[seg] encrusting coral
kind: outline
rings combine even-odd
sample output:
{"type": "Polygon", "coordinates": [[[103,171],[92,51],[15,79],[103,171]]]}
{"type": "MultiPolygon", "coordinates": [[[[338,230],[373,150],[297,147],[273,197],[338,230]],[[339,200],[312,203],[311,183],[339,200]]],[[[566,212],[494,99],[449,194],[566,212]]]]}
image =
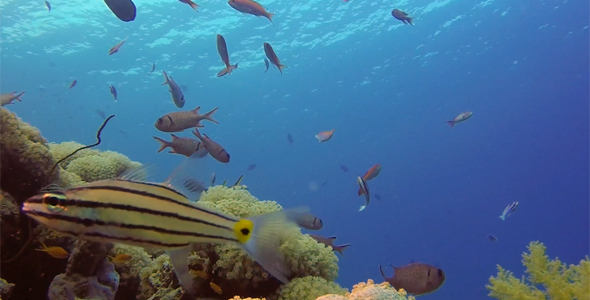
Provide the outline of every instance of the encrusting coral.
{"type": "Polygon", "coordinates": [[[314,300],[318,297],[323,295],[330,294],[343,295],[347,293],[347,290],[341,287],[335,282],[330,282],[320,277],[308,276],[293,279],[282,287],[279,292],[279,300],[314,300]]]}
{"type": "Polygon", "coordinates": [[[369,279],[366,283],[362,282],[355,285],[352,291],[348,293],[344,296],[336,294],[329,294],[318,297],[316,300],[406,300],[415,299],[412,295],[406,298],[407,294],[403,289],[398,291],[386,282],[379,284],[375,284],[373,280],[369,279]]]}
{"type": "Polygon", "coordinates": [[[498,265],[498,275],[495,277],[490,277],[490,284],[485,287],[490,290],[489,296],[499,299],[512,300],[543,300],[548,298],[554,300],[590,299],[590,261],[588,256],[577,265],[570,265],[569,267],[558,259],[551,260],[545,254],[546,248],[541,242],[531,242],[528,246],[529,253],[523,253],[523,264],[526,268],[526,272],[528,276],[526,281],[515,278],[511,272],[498,265]],[[544,290],[537,288],[542,286],[544,290]]]}

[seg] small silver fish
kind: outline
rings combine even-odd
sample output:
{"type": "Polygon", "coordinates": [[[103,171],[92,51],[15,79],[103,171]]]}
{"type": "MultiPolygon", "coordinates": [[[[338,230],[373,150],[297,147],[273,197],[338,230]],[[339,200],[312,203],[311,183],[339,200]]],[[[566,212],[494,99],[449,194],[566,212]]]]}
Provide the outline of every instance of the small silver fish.
{"type": "Polygon", "coordinates": [[[361,191],[362,191],[365,197],[365,205],[362,205],[359,210],[360,211],[362,211],[369,205],[370,201],[370,195],[368,186],[366,182],[361,176],[357,177],[357,182],[361,191]]]}
{"type": "Polygon", "coordinates": [[[171,93],[172,99],[175,104],[178,108],[182,108],[183,107],[185,103],[185,99],[182,91],[180,87],[176,83],[171,76],[169,77],[166,72],[167,71],[163,71],[164,77],[165,75],[165,81],[161,84],[163,85],[168,84],[169,88],[169,92],[171,93]]]}
{"type": "Polygon", "coordinates": [[[455,117],[453,120],[447,122],[450,126],[452,129],[455,124],[465,121],[471,117],[473,113],[474,112],[463,112],[455,117]]]}
{"type": "Polygon", "coordinates": [[[517,209],[519,202],[513,202],[506,207],[503,212],[499,217],[500,219],[504,220],[512,213],[517,209]]]}

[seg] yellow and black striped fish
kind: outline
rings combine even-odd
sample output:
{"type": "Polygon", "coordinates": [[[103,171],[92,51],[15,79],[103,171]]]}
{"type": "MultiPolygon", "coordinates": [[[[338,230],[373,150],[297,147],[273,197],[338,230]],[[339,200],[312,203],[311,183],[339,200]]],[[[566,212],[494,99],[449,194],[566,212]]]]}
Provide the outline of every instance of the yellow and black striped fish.
{"type": "Polygon", "coordinates": [[[181,193],[169,184],[151,183],[126,179],[109,179],[94,182],[75,188],[64,190],[45,190],[25,201],[22,208],[23,212],[40,223],[60,232],[83,239],[100,242],[115,242],[144,247],[154,247],[167,249],[178,277],[185,290],[191,292],[192,280],[188,269],[187,260],[190,249],[189,245],[195,243],[232,243],[240,246],[247,252],[271,274],[283,282],[287,282],[289,273],[279,248],[281,236],[287,226],[292,226],[296,217],[302,212],[289,210],[267,214],[250,218],[239,218],[227,215],[191,202],[181,193]]]}

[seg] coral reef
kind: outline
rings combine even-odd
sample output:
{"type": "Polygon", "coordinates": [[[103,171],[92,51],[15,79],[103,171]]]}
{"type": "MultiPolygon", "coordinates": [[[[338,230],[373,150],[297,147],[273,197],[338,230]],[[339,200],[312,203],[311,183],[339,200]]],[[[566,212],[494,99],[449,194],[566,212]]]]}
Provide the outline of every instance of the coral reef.
{"type": "Polygon", "coordinates": [[[344,296],[336,294],[328,294],[317,298],[316,300],[406,300],[415,299],[412,295],[406,298],[407,294],[403,289],[396,291],[389,283],[385,282],[376,285],[373,280],[369,279],[366,283],[362,282],[355,285],[352,291],[344,296]]]}
{"type": "Polygon", "coordinates": [[[118,262],[113,262],[116,270],[120,277],[118,290],[115,299],[135,299],[135,297],[140,291],[140,273],[142,269],[148,267],[152,262],[151,256],[141,247],[136,247],[119,244],[115,244],[109,255],[114,258],[119,254],[125,254],[131,257],[130,261],[118,262]]]}
{"type": "Polygon", "coordinates": [[[341,287],[336,282],[330,282],[323,278],[311,276],[296,278],[282,287],[279,293],[279,300],[313,300],[320,296],[328,294],[345,295],[347,290],[341,287]]]}
{"type": "Polygon", "coordinates": [[[108,300],[113,300],[119,284],[119,276],[115,270],[113,264],[107,260],[107,254],[112,246],[111,244],[104,244],[81,240],[77,240],[73,251],[69,259],[67,268],[65,273],[55,276],[49,288],[47,296],[49,300],[73,300],[77,298],[98,298],[108,300]]]}
{"type": "Polygon", "coordinates": [[[555,300],[590,299],[590,262],[588,256],[577,265],[570,265],[569,267],[558,259],[550,260],[546,254],[545,256],[546,248],[541,242],[531,242],[528,246],[529,253],[523,253],[523,264],[526,268],[527,280],[524,279],[520,280],[514,277],[512,273],[498,265],[498,275],[495,277],[490,277],[490,284],[485,287],[490,290],[490,297],[509,300],[514,299],[531,300],[551,298],[555,300]],[[541,285],[545,290],[538,289],[541,285]]]}
{"type": "Polygon", "coordinates": [[[9,193],[20,204],[29,197],[33,196],[41,188],[57,179],[57,172],[50,174],[55,161],[48,148],[47,142],[41,135],[37,129],[24,122],[13,113],[3,108],[0,108],[0,149],[1,189],[9,193]]]}
{"type": "Polygon", "coordinates": [[[1,278],[0,279],[0,299],[10,299],[13,290],[15,286],[14,284],[9,283],[5,280],[1,278]]]}

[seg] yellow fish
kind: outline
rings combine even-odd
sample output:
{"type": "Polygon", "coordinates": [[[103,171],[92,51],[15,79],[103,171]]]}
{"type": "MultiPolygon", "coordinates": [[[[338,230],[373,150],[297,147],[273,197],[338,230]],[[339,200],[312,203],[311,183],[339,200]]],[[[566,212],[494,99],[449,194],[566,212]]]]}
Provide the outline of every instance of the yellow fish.
{"type": "Polygon", "coordinates": [[[214,282],[210,282],[210,286],[215,293],[216,291],[216,293],[221,295],[223,292],[221,288],[216,284],[214,282]]]}
{"type": "Polygon", "coordinates": [[[199,278],[206,279],[208,278],[208,274],[205,272],[201,270],[190,270],[189,272],[194,275],[194,276],[199,278]]]}
{"type": "Polygon", "coordinates": [[[120,253],[115,256],[116,257],[109,256],[110,259],[111,257],[112,262],[116,264],[121,264],[126,262],[132,259],[132,256],[124,253],[120,253]]]}
{"type": "Polygon", "coordinates": [[[55,258],[62,259],[68,258],[69,255],[68,252],[61,247],[51,246],[53,247],[47,247],[41,240],[42,248],[43,249],[34,249],[38,251],[46,252],[50,255],[55,258]]]}

